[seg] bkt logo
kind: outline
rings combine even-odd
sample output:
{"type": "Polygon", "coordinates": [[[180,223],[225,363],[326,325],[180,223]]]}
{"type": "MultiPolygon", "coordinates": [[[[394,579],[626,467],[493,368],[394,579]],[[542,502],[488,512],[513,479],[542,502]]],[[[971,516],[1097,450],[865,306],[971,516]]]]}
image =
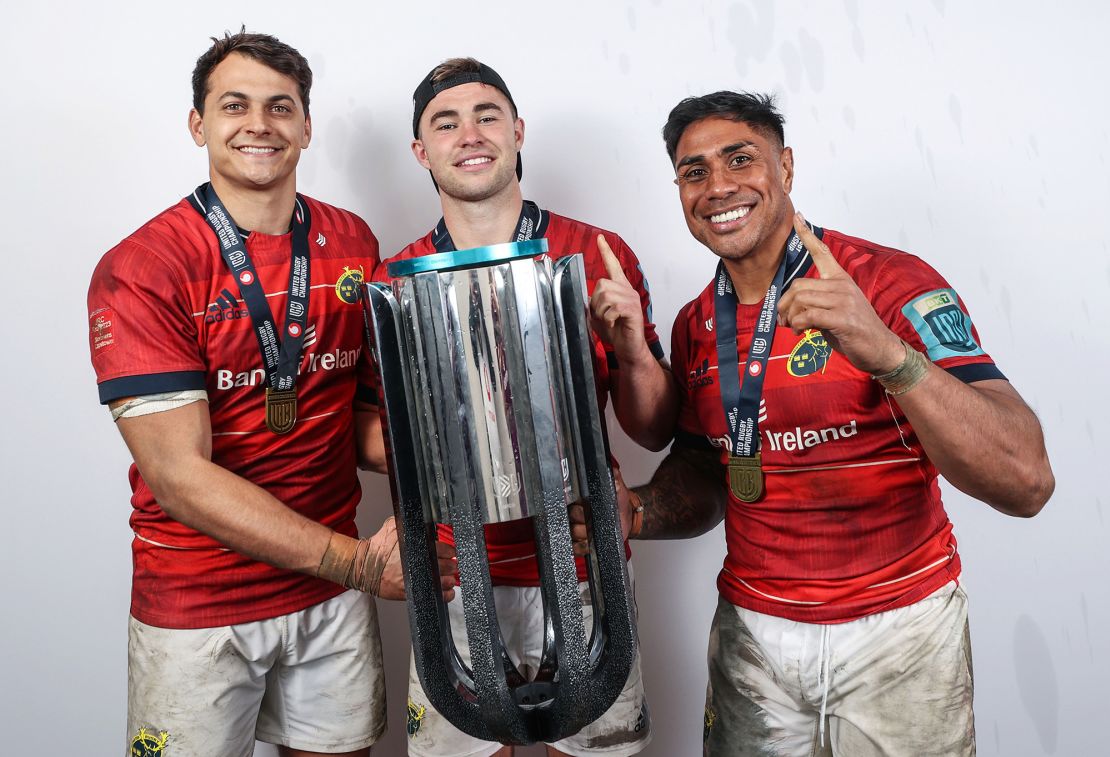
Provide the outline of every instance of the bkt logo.
{"type": "Polygon", "coordinates": [[[250,311],[244,306],[240,306],[237,298],[225,287],[214,302],[207,307],[205,318],[206,325],[248,317],[250,311]]]}

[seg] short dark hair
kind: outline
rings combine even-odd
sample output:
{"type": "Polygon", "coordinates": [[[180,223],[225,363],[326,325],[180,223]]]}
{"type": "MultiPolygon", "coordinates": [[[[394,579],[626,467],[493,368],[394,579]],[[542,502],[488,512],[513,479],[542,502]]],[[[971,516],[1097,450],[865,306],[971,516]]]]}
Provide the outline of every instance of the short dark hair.
{"type": "Polygon", "coordinates": [[[209,90],[208,83],[212,71],[231,53],[238,53],[253,59],[290,78],[297,82],[302,103],[306,117],[309,112],[309,94],[312,82],[312,72],[306,59],[295,49],[270,35],[246,32],[244,25],[236,35],[226,31],[223,39],[212,37],[212,47],[198,58],[192,75],[193,107],[203,116],[204,102],[209,90]]]}
{"type": "Polygon", "coordinates": [[[758,93],[719,91],[711,94],[683,99],[672,109],[662,130],[667,151],[673,165],[676,158],[677,145],[687,127],[697,121],[711,117],[718,117],[746,123],[766,136],[776,138],[780,148],[785,145],[783,115],[777,110],[773,95],[758,93]]]}

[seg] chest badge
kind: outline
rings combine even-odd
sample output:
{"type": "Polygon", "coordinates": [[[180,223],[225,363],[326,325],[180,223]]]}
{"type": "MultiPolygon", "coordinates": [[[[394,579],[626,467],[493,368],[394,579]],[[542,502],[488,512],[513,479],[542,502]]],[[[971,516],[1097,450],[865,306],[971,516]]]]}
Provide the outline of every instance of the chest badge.
{"type": "Polygon", "coordinates": [[[349,304],[355,304],[359,302],[360,294],[360,287],[364,279],[364,271],[361,265],[357,270],[353,270],[344,265],[344,271],[339,277],[336,283],[335,290],[337,297],[342,301],[349,304]]]}
{"type": "Polygon", "coordinates": [[[807,329],[800,340],[795,346],[791,352],[788,364],[788,371],[791,376],[798,377],[805,377],[819,372],[823,373],[832,354],[832,350],[819,330],[807,329]]]}

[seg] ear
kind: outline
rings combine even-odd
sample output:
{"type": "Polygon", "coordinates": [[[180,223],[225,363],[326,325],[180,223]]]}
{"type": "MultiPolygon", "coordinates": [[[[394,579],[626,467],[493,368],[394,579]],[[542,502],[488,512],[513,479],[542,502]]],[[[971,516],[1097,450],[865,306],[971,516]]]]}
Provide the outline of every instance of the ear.
{"type": "Polygon", "coordinates": [[[430,170],[430,163],[427,157],[427,153],[422,141],[419,139],[414,139],[411,144],[411,149],[418,163],[424,168],[430,170]]]}
{"type": "Polygon", "coordinates": [[[311,140],[312,132],[311,118],[306,116],[303,134],[300,146],[302,150],[308,148],[311,140]]]}
{"type": "Polygon", "coordinates": [[[792,147],[785,147],[781,150],[780,157],[780,169],[782,173],[782,184],[784,192],[787,194],[791,193],[794,170],[792,147]]]}
{"type": "Polygon", "coordinates": [[[514,123],[514,134],[517,152],[519,152],[523,146],[524,140],[525,125],[523,119],[517,118],[514,123]]]}
{"type": "Polygon", "coordinates": [[[206,140],[203,129],[203,116],[194,108],[189,110],[188,119],[188,129],[195,143],[198,147],[202,147],[206,145],[206,140]]]}

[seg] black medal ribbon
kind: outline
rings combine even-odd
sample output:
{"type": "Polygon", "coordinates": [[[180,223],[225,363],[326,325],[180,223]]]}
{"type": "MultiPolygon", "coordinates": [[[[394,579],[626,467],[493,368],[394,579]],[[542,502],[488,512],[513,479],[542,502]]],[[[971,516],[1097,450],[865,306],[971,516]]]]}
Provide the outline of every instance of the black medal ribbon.
{"type": "MultiPolygon", "coordinates": [[[[509,242],[517,242],[544,237],[549,217],[547,211],[540,209],[535,202],[524,200],[516,230],[509,242]]],[[[441,218],[432,233],[432,242],[437,253],[453,252],[457,250],[445,223],[445,219],[441,218]]]]}
{"type": "MultiPolygon", "coordinates": [[[[795,231],[791,230],[782,259],[763,301],[750,344],[742,385],[739,370],[737,335],[737,295],[723,261],[717,265],[714,315],[719,383],[730,445],[729,476],[731,492],[741,501],[754,502],[762,496],[763,490],[758,419],[763,383],[775,333],[779,298],[794,279],[805,275],[812,263],[811,257],[795,231]]],[[[818,237],[823,236],[823,230],[810,226],[818,237]]]]}
{"type": "Polygon", "coordinates": [[[310,260],[308,234],[311,221],[306,202],[298,195],[291,221],[292,234],[290,274],[284,332],[279,339],[277,326],[256,270],[239,230],[210,183],[199,186],[193,196],[196,200],[203,197],[202,213],[219,240],[221,255],[228,269],[236,279],[251,318],[269,384],[266,390],[266,426],[275,433],[282,434],[292,429],[296,421],[296,381],[307,325],[310,290],[310,260]]]}

